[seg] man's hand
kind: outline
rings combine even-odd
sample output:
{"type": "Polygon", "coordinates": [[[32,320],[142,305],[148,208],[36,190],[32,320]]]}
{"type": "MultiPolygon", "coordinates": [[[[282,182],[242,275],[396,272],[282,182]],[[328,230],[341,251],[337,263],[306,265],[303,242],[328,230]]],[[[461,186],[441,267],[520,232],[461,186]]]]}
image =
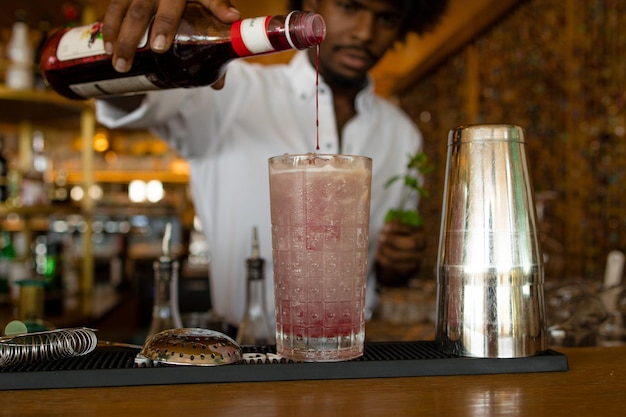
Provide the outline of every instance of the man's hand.
{"type": "Polygon", "coordinates": [[[425,244],[425,238],[423,234],[423,229],[411,227],[397,222],[389,222],[384,225],[378,239],[378,246],[376,256],[376,267],[377,279],[380,284],[388,286],[399,286],[405,284],[418,270],[421,264],[421,258],[425,244]]]}
{"type": "MultiPolygon", "coordinates": [[[[137,46],[154,16],[149,42],[153,51],[161,53],[168,50],[171,45],[185,7],[187,0],[110,0],[103,22],[103,38],[106,52],[112,55],[113,67],[120,72],[126,72],[130,69],[137,46]]],[[[227,0],[196,0],[203,5],[219,19],[225,23],[232,23],[240,18],[240,12],[227,0]]]]}

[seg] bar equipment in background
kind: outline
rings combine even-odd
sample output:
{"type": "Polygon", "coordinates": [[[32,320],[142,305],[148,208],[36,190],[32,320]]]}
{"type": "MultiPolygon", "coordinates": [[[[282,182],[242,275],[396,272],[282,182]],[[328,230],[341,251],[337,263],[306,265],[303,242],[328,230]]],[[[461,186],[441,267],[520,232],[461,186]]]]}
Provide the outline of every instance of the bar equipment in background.
{"type": "Polygon", "coordinates": [[[12,30],[11,37],[7,45],[7,55],[9,62],[6,72],[6,84],[8,88],[19,90],[30,90],[33,86],[34,77],[33,68],[33,49],[29,37],[29,28],[26,22],[26,13],[21,9],[16,12],[16,19],[13,25],[12,30]]]}
{"type": "Polygon", "coordinates": [[[162,243],[162,254],[157,261],[154,262],[154,302],[152,310],[152,317],[147,337],[148,338],[165,330],[181,328],[183,327],[178,304],[178,288],[179,262],[171,257],[171,223],[167,223],[162,243]]]}
{"type": "Polygon", "coordinates": [[[48,330],[52,327],[49,323],[44,323],[44,306],[45,282],[38,279],[25,279],[18,282],[19,290],[18,318],[25,326],[28,332],[36,332],[48,330]]]}
{"type": "Polygon", "coordinates": [[[266,346],[275,344],[275,332],[272,328],[266,305],[265,296],[265,261],[260,255],[260,251],[257,228],[253,228],[251,257],[246,260],[247,283],[246,284],[246,307],[243,319],[240,323],[236,337],[236,341],[241,345],[257,345],[266,346]]]}
{"type": "Polygon", "coordinates": [[[604,346],[617,346],[626,344],[626,288],[623,283],[624,264],[626,258],[623,252],[619,250],[611,250],[607,256],[603,286],[600,295],[607,312],[606,318],[598,327],[598,344],[604,346]]]}
{"type": "Polygon", "coordinates": [[[10,304],[10,293],[9,280],[11,265],[16,256],[16,252],[11,240],[10,232],[3,230],[0,233],[0,305],[6,304],[10,304]]]}
{"type": "Polygon", "coordinates": [[[2,204],[8,200],[8,182],[9,164],[7,159],[4,153],[4,137],[0,131],[0,204],[2,204]]]}
{"type": "Polygon", "coordinates": [[[313,362],[326,362],[352,359],[363,355],[365,332],[365,289],[367,270],[372,159],[360,156],[305,154],[277,156],[269,159],[271,217],[275,291],[277,353],[289,359],[313,362]]]}
{"type": "Polygon", "coordinates": [[[62,267],[62,250],[60,242],[50,241],[46,235],[40,235],[36,237],[31,250],[33,278],[43,283],[44,287],[44,314],[47,316],[58,316],[63,312],[64,302],[63,280],[62,267]]]}
{"type": "Polygon", "coordinates": [[[449,136],[438,259],[437,279],[438,283],[436,324],[436,342],[444,352],[462,356],[503,358],[531,356],[547,349],[547,335],[543,288],[544,284],[543,263],[539,245],[534,197],[527,164],[523,129],[513,125],[476,125],[459,127],[450,131],[449,136]]]}

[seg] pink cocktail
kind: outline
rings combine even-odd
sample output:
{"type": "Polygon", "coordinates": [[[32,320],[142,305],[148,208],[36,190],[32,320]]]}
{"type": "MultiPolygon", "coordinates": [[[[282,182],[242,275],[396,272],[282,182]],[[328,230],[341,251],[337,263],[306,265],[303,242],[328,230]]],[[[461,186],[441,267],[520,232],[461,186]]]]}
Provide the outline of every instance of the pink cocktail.
{"type": "Polygon", "coordinates": [[[367,268],[372,159],[366,157],[356,156],[307,154],[278,156],[269,159],[273,260],[277,330],[277,353],[287,358],[300,361],[336,361],[356,358],[363,354],[365,314],[365,289],[367,268]]]}

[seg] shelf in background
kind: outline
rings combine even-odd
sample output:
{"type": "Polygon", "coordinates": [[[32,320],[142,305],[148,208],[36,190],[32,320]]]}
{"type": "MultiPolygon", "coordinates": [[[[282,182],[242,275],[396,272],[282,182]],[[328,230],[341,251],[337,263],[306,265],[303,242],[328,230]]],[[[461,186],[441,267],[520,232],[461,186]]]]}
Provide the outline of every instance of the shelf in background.
{"type": "MultiPolygon", "coordinates": [[[[93,171],[93,180],[97,183],[114,183],[127,184],[134,180],[144,180],[142,181],[158,180],[163,183],[174,184],[189,184],[189,175],[185,173],[176,173],[165,171],[130,171],[93,171]]],[[[71,171],[67,173],[67,182],[70,184],[79,184],[83,182],[83,173],[78,171],[71,171]]]]}
{"type": "Polygon", "coordinates": [[[13,123],[27,121],[30,123],[57,123],[68,122],[73,123],[78,126],[81,112],[92,107],[92,101],[74,101],[66,99],[51,91],[37,91],[33,90],[25,91],[10,89],[3,85],[0,85],[0,122],[13,123]]]}

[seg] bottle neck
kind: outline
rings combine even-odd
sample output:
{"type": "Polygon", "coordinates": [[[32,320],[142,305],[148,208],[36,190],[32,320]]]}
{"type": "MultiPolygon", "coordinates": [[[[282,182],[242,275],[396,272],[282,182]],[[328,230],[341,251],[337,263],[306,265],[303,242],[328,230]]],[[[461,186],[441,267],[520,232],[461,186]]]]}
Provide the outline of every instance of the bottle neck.
{"type": "Polygon", "coordinates": [[[266,303],[265,302],[265,285],[264,280],[249,280],[247,283],[247,299],[246,304],[249,310],[256,307],[264,307],[266,303]]]}
{"type": "Polygon", "coordinates": [[[157,261],[154,263],[155,277],[154,285],[155,295],[155,305],[164,306],[176,306],[177,297],[178,295],[177,286],[178,262],[174,261],[157,261]]]}
{"type": "Polygon", "coordinates": [[[248,310],[257,307],[265,307],[265,291],[264,268],[264,260],[261,258],[247,259],[247,294],[246,303],[248,310]]]}
{"type": "Polygon", "coordinates": [[[151,322],[148,334],[148,338],[164,330],[183,327],[178,306],[178,277],[179,263],[168,258],[162,258],[154,262],[154,291],[155,291],[151,322]]]}

